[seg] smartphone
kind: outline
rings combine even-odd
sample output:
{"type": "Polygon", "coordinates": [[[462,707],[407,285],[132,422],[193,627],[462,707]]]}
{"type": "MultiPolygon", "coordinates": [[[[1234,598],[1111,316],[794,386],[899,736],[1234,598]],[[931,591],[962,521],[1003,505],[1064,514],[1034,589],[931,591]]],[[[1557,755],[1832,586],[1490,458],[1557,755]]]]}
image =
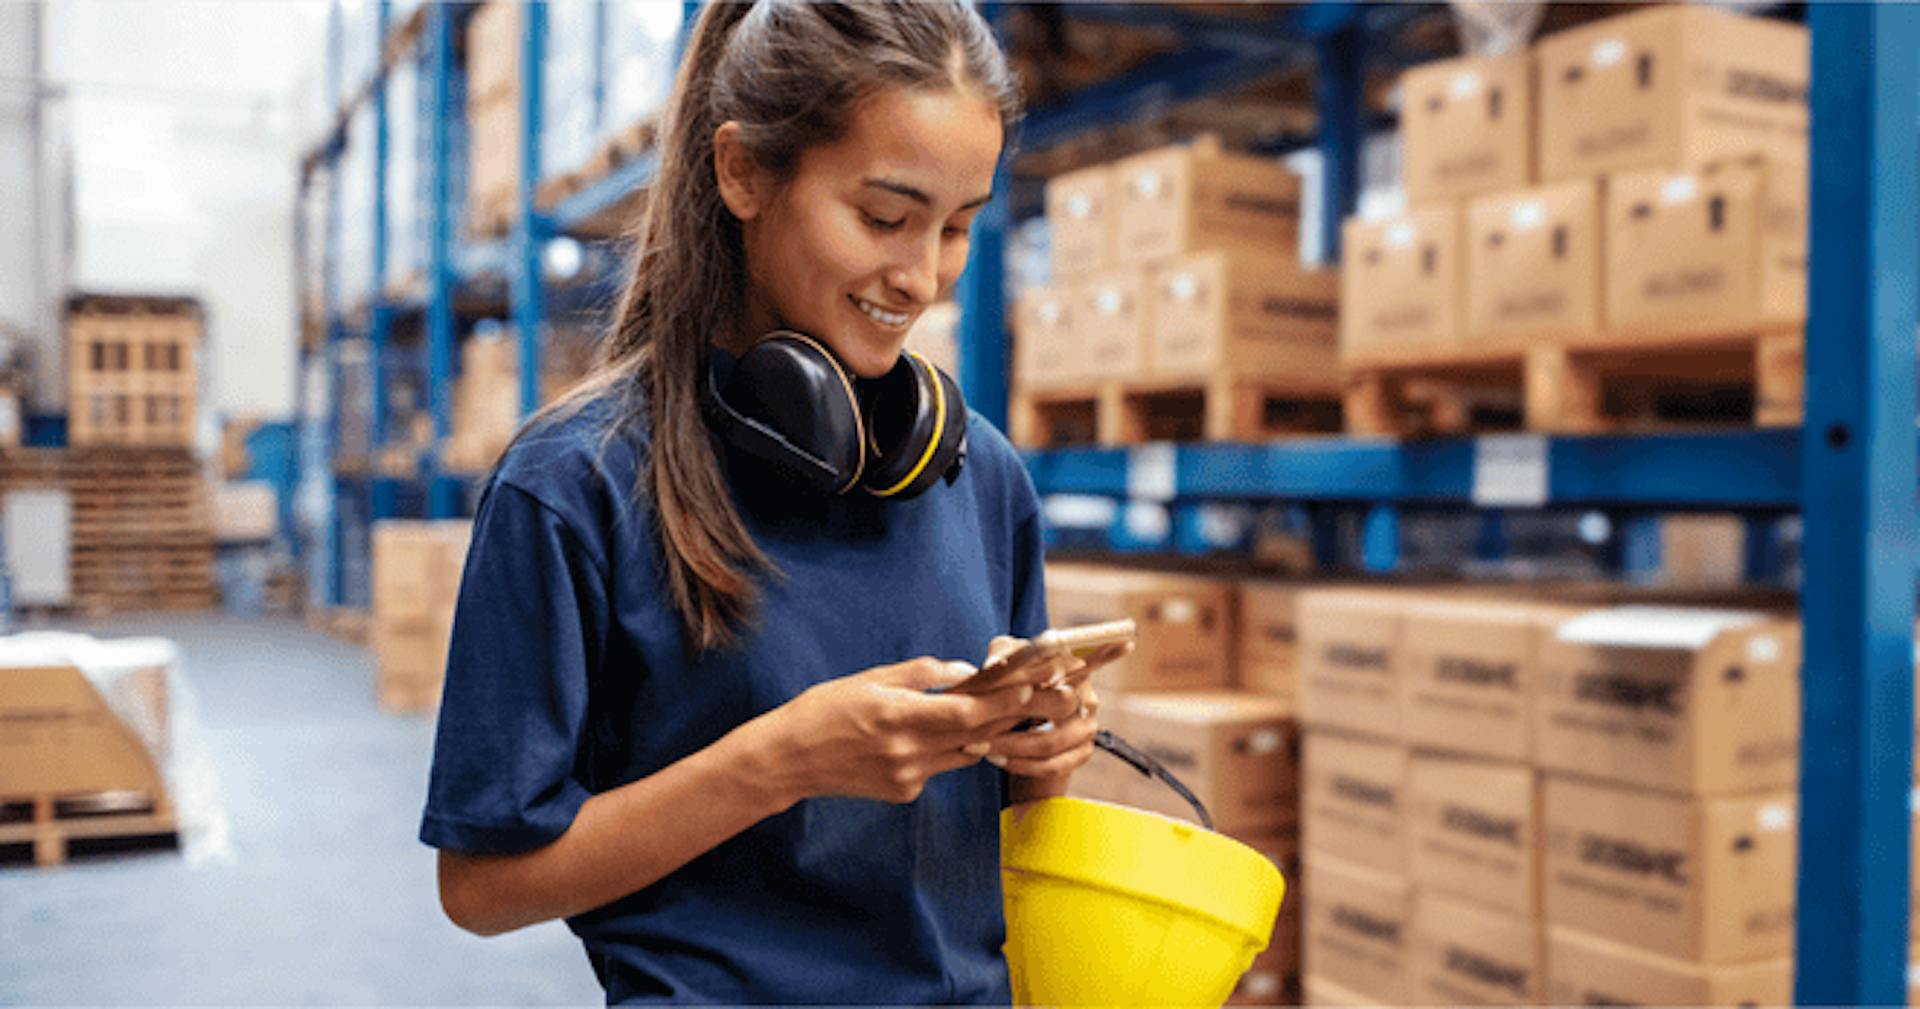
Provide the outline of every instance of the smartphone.
{"type": "Polygon", "coordinates": [[[1017,682],[1020,674],[1034,665],[1055,660],[1067,655],[1084,656],[1110,645],[1135,639],[1137,627],[1132,619],[1123,620],[1045,631],[1012,652],[988,663],[971,677],[950,689],[951,693],[979,694],[1017,682]]]}

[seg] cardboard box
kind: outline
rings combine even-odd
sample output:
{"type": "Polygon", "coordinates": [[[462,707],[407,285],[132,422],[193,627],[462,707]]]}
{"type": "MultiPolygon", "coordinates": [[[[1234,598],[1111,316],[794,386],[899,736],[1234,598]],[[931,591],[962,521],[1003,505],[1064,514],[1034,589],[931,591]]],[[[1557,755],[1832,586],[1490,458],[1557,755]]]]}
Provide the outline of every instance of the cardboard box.
{"type": "Polygon", "coordinates": [[[1304,908],[1303,955],[1308,978],[1321,978],[1361,995],[1360,1005],[1403,1005],[1412,992],[1411,973],[1413,946],[1413,891],[1406,878],[1382,873],[1329,857],[1309,853],[1305,862],[1308,893],[1304,908]]]}
{"type": "Polygon", "coordinates": [[[1257,1005],[1298,1004],[1300,992],[1300,947],[1303,899],[1302,877],[1297,830],[1270,835],[1241,835],[1234,838],[1266,855],[1281,871],[1287,890],[1266,947],[1255,956],[1228,1001],[1229,1005],[1257,1005]]]}
{"type": "Polygon", "coordinates": [[[1544,785],[1546,921],[1640,949],[1707,963],[1730,964],[1787,955],[1793,951],[1796,865],[1796,792],[1786,791],[1734,797],[1682,798],[1549,775],[1544,785]]]}
{"type": "Polygon", "coordinates": [[[1653,329],[1663,333],[1679,329],[1713,329],[1802,320],[1806,313],[1808,178],[1805,162],[1750,159],[1717,162],[1690,170],[1627,173],[1614,176],[1608,182],[1605,241],[1607,326],[1614,329],[1653,329]]]}
{"type": "Polygon", "coordinates": [[[1113,194],[1114,170],[1105,164],[1052,176],[1045,185],[1045,214],[1049,229],[1052,282],[1057,285],[1115,265],[1115,236],[1117,216],[1113,194]]]}
{"type": "Polygon", "coordinates": [[[1233,681],[1232,585],[1197,576],[1088,565],[1049,564],[1046,571],[1048,612],[1053,626],[1063,628],[1130,617],[1138,624],[1135,652],[1094,673],[1095,688],[1106,702],[1128,692],[1226,689],[1233,681]]]}
{"type": "Polygon", "coordinates": [[[1405,747],[1313,730],[1305,736],[1301,782],[1302,825],[1305,850],[1314,854],[1327,854],[1381,872],[1405,876],[1408,866],[1408,819],[1404,809],[1409,757],[1405,747]]]}
{"type": "Polygon", "coordinates": [[[1784,1006],[1793,1002],[1793,962],[1791,956],[1724,966],[1681,961],[1616,944],[1572,930],[1550,927],[1547,931],[1547,1003],[1557,1005],[1736,1006],[1784,1006]]]}
{"type": "Polygon", "coordinates": [[[1660,581],[1662,585],[1684,589],[1737,589],[1745,579],[1746,528],[1743,519],[1734,515],[1684,515],[1662,515],[1659,521],[1660,547],[1660,581]]]}
{"type": "Polygon", "coordinates": [[[1336,270],[1308,270],[1286,257],[1215,250],[1178,256],[1151,268],[1148,293],[1150,299],[1149,368],[1157,375],[1210,375],[1223,370],[1239,374],[1280,374],[1308,381],[1322,377],[1331,388],[1338,386],[1339,277],[1336,270]]]}
{"type": "Polygon", "coordinates": [[[1147,340],[1152,323],[1152,306],[1148,294],[1147,275],[1143,269],[1129,266],[1113,268],[1088,275],[1084,282],[1075,288],[1077,298],[1071,318],[1075,331],[1073,339],[1082,353],[1081,376],[1088,381],[1140,378],[1150,373],[1147,340]]]}
{"type": "Polygon", "coordinates": [[[158,804],[164,799],[165,782],[154,753],[164,753],[169,735],[166,667],[143,669],[129,675],[132,687],[116,691],[116,697],[134,701],[139,723],[147,726],[148,738],[118,711],[80,669],[66,665],[0,667],[0,793],[12,797],[122,791],[144,791],[158,804]]]}
{"type": "Polygon", "coordinates": [[[23,432],[24,420],[20,399],[16,391],[8,387],[0,386],[0,447],[19,447],[23,432]]]}
{"type": "Polygon", "coordinates": [[[273,539],[279,532],[278,500],[274,486],[269,480],[218,483],[214,485],[212,497],[214,534],[216,542],[249,542],[273,539]]]}
{"type": "Polygon", "coordinates": [[[1526,1006],[1539,1004],[1545,992],[1545,954],[1539,921],[1497,911],[1422,889],[1415,898],[1414,949],[1411,970],[1414,1003],[1459,1006],[1526,1006]]]}
{"type": "Polygon", "coordinates": [[[1533,47],[1538,76],[1539,128],[1538,164],[1541,181],[1558,181],[1635,168],[1677,168],[1720,157],[1757,151],[1804,159],[1808,136],[1809,40],[1806,28],[1772,19],[1750,18],[1699,6],[1676,4],[1597,22],[1552,35],[1533,47]]]}
{"type": "Polygon", "coordinates": [[[1400,712],[1397,653],[1401,636],[1401,616],[1407,597],[1389,592],[1338,589],[1303,592],[1298,600],[1299,649],[1297,660],[1300,719],[1310,726],[1335,728],[1389,738],[1400,736],[1400,712]]]}
{"type": "Polygon", "coordinates": [[[1526,53],[1439,61],[1409,69],[1400,77],[1403,183],[1409,204],[1416,206],[1459,200],[1479,194],[1522,188],[1532,182],[1533,133],[1532,128],[1533,98],[1531,59],[1526,53]]]}
{"type": "Polygon", "coordinates": [[[1167,147],[1130,156],[1115,163],[1116,259],[1124,263],[1140,263],[1212,249],[1232,249],[1261,255],[1297,258],[1301,210],[1299,177],[1276,159],[1224,152],[1216,138],[1203,137],[1188,145],[1167,147]]]}
{"type": "MultiPolygon", "coordinates": [[[[1293,826],[1299,822],[1299,740],[1285,704],[1258,696],[1223,692],[1128,694],[1116,703],[1124,712],[1128,741],[1160,762],[1204,803],[1218,832],[1233,834],[1269,832],[1293,826]]],[[[1189,804],[1161,782],[1135,776],[1131,783],[1136,806],[1184,819],[1197,819],[1189,804]]]]}
{"type": "Polygon", "coordinates": [[[1755,613],[1659,607],[1623,607],[1593,611],[1567,622],[1540,643],[1541,680],[1535,701],[1535,755],[1540,767],[1683,794],[1726,794],[1792,786],[1798,777],[1800,721],[1799,636],[1796,624],[1755,613]]]}
{"type": "Polygon", "coordinates": [[[456,601],[471,533],[470,520],[415,521],[411,520],[384,520],[375,524],[372,539],[373,585],[373,615],[376,624],[396,628],[430,623],[451,611],[456,601]]]}
{"type": "Polygon", "coordinates": [[[1532,755],[1532,704],[1539,637],[1581,612],[1576,608],[1465,600],[1456,596],[1411,598],[1402,608],[1398,667],[1404,735],[1409,744],[1445,751],[1526,762],[1532,755]]]}
{"type": "Polygon", "coordinates": [[[1080,330],[1073,324],[1081,296],[1075,288],[1054,286],[1030,289],[1015,304],[1015,384],[1021,388],[1050,388],[1079,382],[1085,370],[1085,357],[1080,330]]]}
{"type": "MultiPolygon", "coordinates": [[[[1072,775],[1069,781],[1068,794],[1074,797],[1128,806],[1133,804],[1133,782],[1139,778],[1138,772],[1122,760],[1107,751],[1096,749],[1090,760],[1072,775]]],[[[1117,702],[1103,698],[1097,716],[1101,728],[1125,740],[1132,741],[1125,711],[1117,702]]]]}
{"type": "Polygon", "coordinates": [[[1411,875],[1426,892],[1449,894],[1522,917],[1537,917],[1541,907],[1539,786],[1534,770],[1526,765],[1453,758],[1417,753],[1410,760],[1406,793],[1406,818],[1411,875]]]}
{"type": "Polygon", "coordinates": [[[1466,330],[1469,341],[1577,336],[1597,333],[1602,327],[1602,223],[1599,185],[1587,179],[1479,198],[1469,205],[1466,218],[1466,330]]]}
{"type": "Polygon", "coordinates": [[[1465,270],[1462,242],[1462,216],[1458,208],[1451,205],[1412,210],[1398,218],[1380,221],[1349,219],[1345,225],[1342,249],[1341,352],[1344,358],[1392,356],[1395,352],[1443,350],[1460,347],[1465,270]]]}
{"type": "Polygon", "coordinates": [[[468,22],[467,41],[468,92],[471,97],[495,99],[518,94],[520,75],[521,34],[519,5],[509,0],[491,0],[480,6],[468,22]]]}
{"type": "Polygon", "coordinates": [[[1379,997],[1362,995],[1334,982],[1310,974],[1303,977],[1301,1005],[1317,1007],[1352,1007],[1356,1009],[1376,1009],[1383,1004],[1379,997]]]}
{"type": "Polygon", "coordinates": [[[1296,705],[1297,602],[1303,588],[1301,583],[1246,581],[1239,584],[1238,654],[1236,664],[1239,689],[1296,705]]]}

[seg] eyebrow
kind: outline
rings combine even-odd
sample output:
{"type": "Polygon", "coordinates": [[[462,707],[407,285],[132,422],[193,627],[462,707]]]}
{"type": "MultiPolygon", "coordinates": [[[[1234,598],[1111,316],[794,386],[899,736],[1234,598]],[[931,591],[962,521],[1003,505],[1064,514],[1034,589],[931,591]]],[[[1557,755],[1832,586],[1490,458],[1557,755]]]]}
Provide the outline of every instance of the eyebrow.
{"type": "MultiPolygon", "coordinates": [[[[923,191],[903,183],[885,179],[869,178],[862,183],[868,187],[876,188],[911,199],[924,206],[931,207],[933,202],[931,197],[923,191]]],[[[983,205],[991,199],[991,193],[977,197],[957,208],[962,211],[973,209],[983,205]]]]}

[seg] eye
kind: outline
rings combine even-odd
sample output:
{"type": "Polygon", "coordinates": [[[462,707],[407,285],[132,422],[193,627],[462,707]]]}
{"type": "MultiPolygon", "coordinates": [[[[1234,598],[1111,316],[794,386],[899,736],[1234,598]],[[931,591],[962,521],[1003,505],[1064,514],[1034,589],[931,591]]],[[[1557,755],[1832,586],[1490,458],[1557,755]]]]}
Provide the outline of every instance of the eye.
{"type": "Polygon", "coordinates": [[[970,227],[948,226],[943,231],[943,236],[948,239],[958,239],[967,237],[970,231],[970,227]]]}
{"type": "Polygon", "coordinates": [[[904,218],[892,220],[883,220],[862,210],[861,214],[863,219],[868,226],[877,232],[888,233],[899,230],[904,225],[904,218]]]}

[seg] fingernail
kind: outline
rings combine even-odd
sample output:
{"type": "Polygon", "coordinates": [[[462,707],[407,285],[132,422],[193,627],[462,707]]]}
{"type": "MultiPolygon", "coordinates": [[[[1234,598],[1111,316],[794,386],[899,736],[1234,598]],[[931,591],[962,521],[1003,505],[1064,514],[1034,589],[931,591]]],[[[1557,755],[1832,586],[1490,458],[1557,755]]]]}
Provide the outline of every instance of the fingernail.
{"type": "Polygon", "coordinates": [[[991,743],[985,742],[981,742],[964,746],[962,751],[969,755],[978,757],[987,755],[991,748],[991,743]]]}
{"type": "Polygon", "coordinates": [[[1029,684],[1021,687],[1020,703],[1024,704],[1028,703],[1032,698],[1034,694],[1034,687],[1029,684]]]}
{"type": "Polygon", "coordinates": [[[998,755],[992,755],[985,758],[987,762],[998,768],[1004,769],[1007,763],[1006,758],[998,755]]]}

